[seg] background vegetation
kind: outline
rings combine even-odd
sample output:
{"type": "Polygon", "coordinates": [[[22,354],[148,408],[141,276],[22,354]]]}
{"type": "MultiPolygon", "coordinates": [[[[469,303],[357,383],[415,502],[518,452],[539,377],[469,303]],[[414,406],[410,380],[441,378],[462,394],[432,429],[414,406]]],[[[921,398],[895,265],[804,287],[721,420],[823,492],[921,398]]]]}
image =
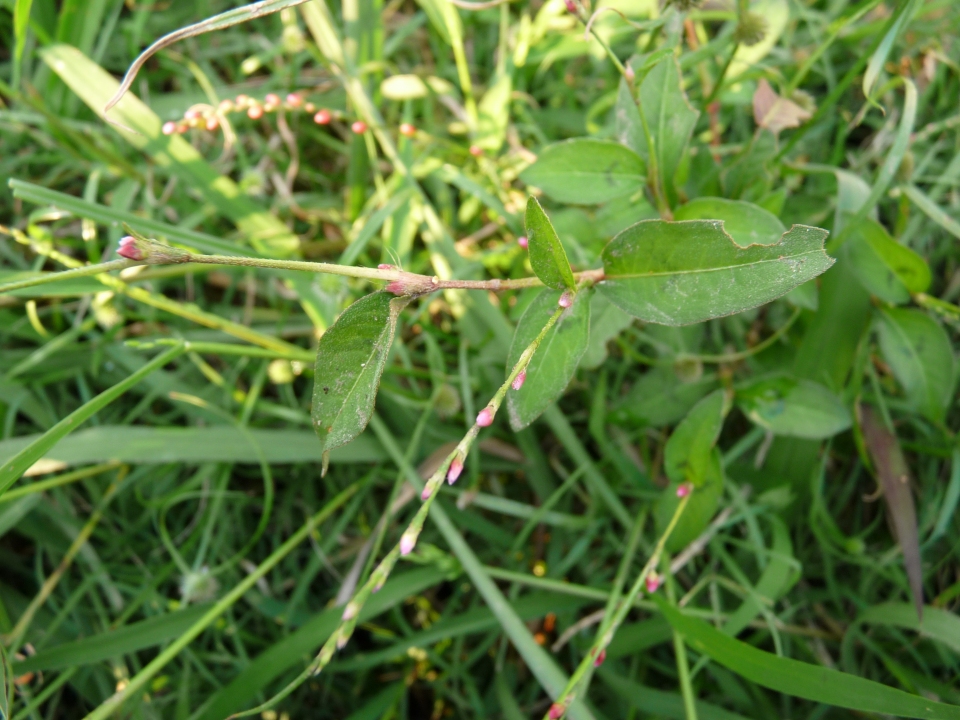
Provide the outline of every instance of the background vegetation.
{"type": "MultiPolygon", "coordinates": [[[[949,0],[767,0],[702,3],[616,0],[583,31],[594,8],[555,0],[457,7],[441,0],[345,0],[326,17],[317,1],[176,43],[148,60],[114,118],[136,132],[103,122],[103,108],[132,60],[156,38],[233,7],[218,0],[152,4],[128,0],[0,1],[0,178],[0,283],[114,258],[124,221],[142,233],[203,252],[320,260],[369,267],[384,263],[443,278],[521,278],[532,273],[520,238],[528,193],[538,193],[576,271],[594,267],[609,238],[641,219],[722,216],[734,237],[798,223],[830,229],[835,268],[776,302],[732,316],[679,328],[640,322],[595,300],[586,355],[562,397],[528,428],[514,433],[503,416],[483,432],[457,486],[443,489],[419,543],[365,608],[352,641],[327,667],[262,716],[352,718],[530,717],[545,714],[653,548],[684,479],[698,488],[660,566],[665,586],[639,599],[569,714],[581,718],[708,718],[960,717],[960,685],[959,463],[954,396],[960,225],[960,8],[949,0]],[[620,198],[590,195],[596,180],[569,178],[569,167],[533,163],[554,141],[587,137],[630,143],[619,70],[603,45],[642,83],[649,73],[679,71],[658,93],[666,120],[691,119],[692,141],[675,147],[670,173],[620,198]],[[684,417],[708,429],[704,456],[719,459],[694,478],[670,459],[684,417]],[[699,197],[752,203],[694,205],[699,197]]],[[[309,416],[316,340],[371,283],[334,276],[189,264],[138,268],[0,294],[0,614],[7,687],[4,718],[221,718],[270,698],[300,673],[338,624],[342,605],[400,534],[420,501],[408,480],[429,475],[502,382],[514,327],[537,291],[435,293],[414,303],[401,317],[369,429],[334,453],[325,478],[309,416]],[[9,462],[39,437],[52,447],[21,481],[9,462]],[[90,401],[119,382],[122,393],[110,404],[90,401]],[[176,337],[191,342],[183,355],[162,354],[176,337]],[[83,424],[56,425],[75,411],[83,424]]]]}

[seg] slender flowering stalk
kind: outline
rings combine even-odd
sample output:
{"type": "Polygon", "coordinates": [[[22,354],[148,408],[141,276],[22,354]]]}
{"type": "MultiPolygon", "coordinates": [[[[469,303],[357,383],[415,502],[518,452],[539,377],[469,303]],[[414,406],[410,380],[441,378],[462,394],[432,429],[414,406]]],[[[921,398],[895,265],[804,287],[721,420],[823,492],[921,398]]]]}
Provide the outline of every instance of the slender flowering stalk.
{"type": "Polygon", "coordinates": [[[345,647],[355,628],[359,614],[369,597],[382,587],[400,557],[407,555],[413,551],[431,506],[444,479],[457,478],[462,470],[464,460],[467,456],[482,427],[491,423],[508,390],[529,364],[541,342],[563,313],[564,308],[558,306],[538,335],[523,352],[504,382],[480,414],[488,413],[489,422],[482,426],[479,416],[477,421],[426,482],[421,497],[423,503],[403,533],[399,541],[384,557],[371,573],[366,582],[358,589],[345,608],[339,626],[326,641],[315,658],[305,670],[277,695],[257,707],[237,714],[231,717],[243,717],[262,713],[290,694],[311,676],[320,673],[329,663],[336,651],[345,647]]]}

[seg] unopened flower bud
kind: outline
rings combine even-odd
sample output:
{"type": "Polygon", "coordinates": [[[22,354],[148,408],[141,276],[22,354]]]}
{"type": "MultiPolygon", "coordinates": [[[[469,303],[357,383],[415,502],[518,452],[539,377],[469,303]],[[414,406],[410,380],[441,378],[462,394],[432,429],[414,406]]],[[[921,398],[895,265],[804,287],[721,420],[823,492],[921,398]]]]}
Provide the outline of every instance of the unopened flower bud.
{"type": "Polygon", "coordinates": [[[416,134],[416,128],[412,124],[408,123],[402,123],[399,127],[400,134],[406,137],[411,138],[416,134]]]}
{"type": "Polygon", "coordinates": [[[378,264],[378,269],[385,270],[390,270],[394,269],[394,266],[390,264],[384,263],[380,263],[382,264],[378,264]]]}
{"type": "Polygon", "coordinates": [[[463,461],[459,454],[452,461],[447,473],[447,481],[449,485],[453,485],[461,474],[464,466],[463,461]]]}
{"type": "Polygon", "coordinates": [[[424,487],[421,493],[420,497],[423,502],[429,499],[432,493],[432,490],[429,484],[424,487]]]}
{"type": "Polygon", "coordinates": [[[120,239],[117,252],[119,256],[135,261],[142,261],[145,256],[143,252],[137,245],[136,239],[130,236],[126,236],[120,239]]]}
{"type": "Polygon", "coordinates": [[[296,93],[289,93],[286,97],[286,101],[290,106],[295,107],[299,107],[302,103],[302,99],[300,95],[296,93]]]}
{"type": "Polygon", "coordinates": [[[351,130],[356,134],[362,134],[366,132],[367,128],[366,123],[360,120],[358,120],[351,124],[351,130]]]}
{"type": "Polygon", "coordinates": [[[261,105],[257,104],[250,107],[247,112],[248,117],[255,120],[261,118],[264,113],[264,109],[261,105]]]}
{"type": "Polygon", "coordinates": [[[321,109],[315,114],[313,119],[316,124],[322,125],[326,125],[330,123],[332,118],[331,113],[325,109],[321,109]]]}
{"type": "Polygon", "coordinates": [[[486,407],[477,415],[476,424],[481,427],[488,427],[493,423],[494,415],[490,408],[486,407]]]}
{"type": "Polygon", "coordinates": [[[199,119],[201,116],[201,112],[196,109],[189,109],[184,112],[184,119],[188,121],[193,121],[199,119]]]}
{"type": "Polygon", "coordinates": [[[191,261],[191,256],[189,252],[150,240],[142,240],[129,236],[124,236],[119,242],[117,252],[121,257],[148,264],[172,264],[185,263],[191,261]]]}
{"type": "Polygon", "coordinates": [[[243,94],[239,94],[235,99],[235,103],[238,109],[242,109],[250,103],[251,99],[247,95],[243,94]]]}
{"type": "Polygon", "coordinates": [[[417,540],[417,533],[411,530],[409,530],[403,534],[400,541],[400,552],[402,556],[406,556],[412,551],[416,544],[417,540]]]}
{"type": "Polygon", "coordinates": [[[351,620],[356,617],[359,607],[357,603],[353,601],[349,601],[345,607],[341,617],[342,621],[346,622],[351,620]]]}
{"type": "Polygon", "coordinates": [[[631,83],[635,80],[635,72],[631,65],[627,64],[624,70],[624,74],[627,81],[631,83]]]}
{"type": "Polygon", "coordinates": [[[558,301],[558,305],[563,308],[568,308],[572,305],[574,297],[572,293],[568,290],[562,293],[558,301]]]}
{"type": "Polygon", "coordinates": [[[645,579],[645,584],[647,592],[652,594],[658,589],[663,579],[656,572],[652,571],[645,579]]]}
{"type": "Polygon", "coordinates": [[[171,135],[176,133],[177,129],[177,124],[172,121],[167,121],[162,126],[162,133],[165,135],[171,135]]]}
{"type": "Polygon", "coordinates": [[[215,131],[219,126],[219,120],[216,116],[212,116],[206,119],[205,127],[209,131],[215,131]]]}
{"type": "Polygon", "coordinates": [[[347,628],[343,628],[340,633],[337,640],[336,644],[337,650],[342,650],[347,644],[350,638],[350,634],[347,630],[347,628]]]}
{"type": "Polygon", "coordinates": [[[565,0],[565,6],[568,12],[573,14],[577,14],[577,8],[574,0],[565,0]]]}
{"type": "Polygon", "coordinates": [[[469,154],[475,157],[480,157],[483,153],[483,149],[476,145],[471,145],[469,148],[469,154]]]}
{"type": "Polygon", "coordinates": [[[265,96],[264,103],[268,108],[274,108],[280,105],[280,100],[279,96],[274,93],[270,93],[265,96]]]}
{"type": "Polygon", "coordinates": [[[604,663],[606,656],[606,649],[601,649],[597,655],[594,661],[594,667],[598,667],[604,663]]]}
{"type": "Polygon", "coordinates": [[[676,496],[679,498],[683,498],[687,496],[692,492],[693,488],[692,483],[686,482],[679,485],[676,490],[676,496]]]}
{"type": "Polygon", "coordinates": [[[231,111],[234,109],[234,105],[232,101],[228,99],[223,99],[218,105],[218,111],[221,113],[226,113],[231,111]]]}
{"type": "Polygon", "coordinates": [[[525,249],[528,248],[529,242],[527,236],[523,235],[518,237],[517,242],[519,246],[525,249]]]}
{"type": "Polygon", "coordinates": [[[308,103],[305,103],[304,108],[305,112],[313,114],[316,110],[316,107],[314,103],[310,102],[306,102],[308,103]]]}
{"type": "MultiPolygon", "coordinates": [[[[566,709],[564,705],[559,703],[553,703],[550,708],[548,714],[548,718],[551,720],[559,720],[563,717],[566,709]]],[[[567,0],[568,7],[571,3],[571,0],[567,0]]]]}
{"type": "Polygon", "coordinates": [[[385,578],[381,577],[377,581],[373,586],[371,590],[371,594],[375,594],[380,591],[385,583],[385,578]]]}
{"type": "Polygon", "coordinates": [[[522,370],[514,379],[511,385],[512,389],[516,391],[520,390],[525,380],[526,376],[526,370],[522,370]]]}

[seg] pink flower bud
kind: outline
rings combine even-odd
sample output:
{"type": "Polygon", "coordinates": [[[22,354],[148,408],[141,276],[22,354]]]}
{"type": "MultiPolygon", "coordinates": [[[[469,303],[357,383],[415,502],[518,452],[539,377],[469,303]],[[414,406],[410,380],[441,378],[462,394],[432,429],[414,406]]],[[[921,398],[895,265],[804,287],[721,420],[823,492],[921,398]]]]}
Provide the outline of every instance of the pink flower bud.
{"type": "Polygon", "coordinates": [[[565,6],[568,12],[575,14],[577,14],[577,8],[573,0],[565,0],[565,6]]]}
{"type": "Polygon", "coordinates": [[[366,132],[367,126],[365,122],[358,120],[351,124],[351,130],[356,134],[362,134],[366,132]]]}
{"type": "Polygon", "coordinates": [[[661,577],[655,572],[651,572],[645,580],[646,591],[651,594],[655,592],[659,587],[661,583],[661,577]]]}
{"type": "Polygon", "coordinates": [[[286,101],[290,106],[294,107],[298,107],[302,104],[302,99],[300,95],[296,93],[289,93],[286,97],[286,101]]]}
{"type": "Polygon", "coordinates": [[[526,376],[526,370],[522,370],[514,379],[511,385],[512,389],[516,391],[520,390],[525,380],[526,376]]]}
{"type": "Polygon", "coordinates": [[[388,284],[385,289],[386,291],[396,295],[400,296],[405,294],[405,288],[402,282],[398,280],[396,280],[389,283],[388,284]]]}
{"type": "Polygon", "coordinates": [[[132,236],[126,236],[120,239],[117,252],[121,256],[130,260],[136,261],[140,261],[144,260],[145,256],[141,248],[138,247],[137,242],[132,236]]]}
{"type": "Polygon", "coordinates": [[[518,237],[517,242],[519,246],[525,249],[528,248],[529,242],[527,236],[523,235],[518,237]]]}
{"type": "Polygon", "coordinates": [[[220,102],[218,106],[218,111],[221,113],[226,113],[231,111],[234,109],[234,105],[232,101],[228,99],[225,99],[220,102]]]}
{"type": "Polygon", "coordinates": [[[342,621],[346,622],[352,620],[357,614],[359,609],[357,603],[351,600],[345,607],[341,617],[342,621]]]}
{"type": "Polygon", "coordinates": [[[471,145],[469,148],[469,152],[472,156],[476,157],[480,157],[483,153],[483,149],[476,145],[471,145]]]}
{"type": "Polygon", "coordinates": [[[693,488],[692,483],[686,482],[679,485],[676,490],[676,496],[679,498],[683,498],[687,496],[692,492],[693,488]]]}
{"type": "Polygon", "coordinates": [[[431,487],[428,485],[424,487],[420,497],[422,501],[426,501],[432,495],[431,487]]]}
{"type": "Polygon", "coordinates": [[[551,720],[558,720],[564,716],[566,710],[565,706],[559,703],[553,703],[550,708],[548,714],[548,718],[551,720]]]}
{"type": "Polygon", "coordinates": [[[447,474],[447,481],[449,485],[453,485],[461,474],[464,466],[463,461],[458,454],[452,461],[447,474]]]}
{"type": "Polygon", "coordinates": [[[190,109],[184,112],[184,119],[188,121],[193,121],[199,119],[201,116],[201,112],[196,109],[190,109]]]}
{"type": "Polygon", "coordinates": [[[177,127],[176,123],[172,121],[168,121],[163,124],[162,129],[162,133],[169,136],[176,133],[177,127]]]}
{"type": "Polygon", "coordinates": [[[274,108],[280,105],[280,100],[279,96],[273,93],[270,93],[265,96],[264,104],[269,107],[274,108]]]}
{"type": "Polygon", "coordinates": [[[205,127],[209,131],[215,131],[219,126],[219,119],[215,116],[210,116],[206,121],[205,127]]]}
{"type": "Polygon", "coordinates": [[[235,100],[236,106],[241,109],[250,103],[250,97],[244,94],[239,94],[235,100]]]}
{"type": "Polygon", "coordinates": [[[306,102],[308,103],[305,103],[304,108],[305,112],[312,114],[316,111],[316,107],[314,103],[310,102],[306,102]]]}
{"type": "Polygon", "coordinates": [[[558,305],[563,308],[568,308],[572,305],[573,301],[573,294],[569,291],[564,291],[561,295],[558,301],[558,305]]]}
{"type": "Polygon", "coordinates": [[[635,72],[631,65],[627,64],[625,68],[624,75],[628,82],[632,83],[635,78],[635,72]]]}
{"type": "Polygon", "coordinates": [[[491,425],[494,419],[494,415],[490,408],[487,407],[481,410],[476,419],[476,424],[481,427],[487,427],[491,425]]]}
{"type": "Polygon", "coordinates": [[[408,555],[413,549],[416,544],[417,538],[417,534],[407,530],[402,536],[400,542],[400,552],[402,556],[408,555]]]}
{"type": "Polygon", "coordinates": [[[390,264],[384,263],[380,263],[382,264],[378,264],[378,269],[385,270],[389,270],[394,269],[394,266],[390,264]]]}
{"type": "Polygon", "coordinates": [[[188,129],[188,127],[186,123],[179,123],[176,128],[176,133],[181,134],[185,133],[188,129]]]}
{"type": "Polygon", "coordinates": [[[259,105],[253,105],[248,109],[247,114],[249,118],[254,120],[258,119],[262,117],[264,113],[264,108],[259,105]]]}
{"type": "Polygon", "coordinates": [[[314,123],[321,125],[326,125],[330,123],[332,118],[331,113],[325,109],[320,109],[314,116],[314,123]]]}
{"type": "Polygon", "coordinates": [[[416,134],[416,127],[409,123],[402,123],[399,127],[400,134],[406,137],[411,138],[416,134]]]}
{"type": "Polygon", "coordinates": [[[601,649],[597,655],[594,661],[594,667],[599,667],[605,661],[606,655],[606,649],[601,649]]]}

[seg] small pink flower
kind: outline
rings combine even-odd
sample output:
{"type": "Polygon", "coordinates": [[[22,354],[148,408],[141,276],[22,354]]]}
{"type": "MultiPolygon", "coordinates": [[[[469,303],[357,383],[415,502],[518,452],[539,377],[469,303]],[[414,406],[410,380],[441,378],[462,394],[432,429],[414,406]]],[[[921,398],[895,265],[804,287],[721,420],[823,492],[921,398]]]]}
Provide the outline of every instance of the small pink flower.
{"type": "Polygon", "coordinates": [[[491,425],[494,419],[494,415],[490,408],[487,407],[481,410],[476,419],[476,424],[481,427],[487,427],[491,425]]]}
{"type": "Polygon", "coordinates": [[[331,113],[325,109],[321,109],[315,114],[313,119],[316,124],[322,125],[326,125],[330,123],[332,118],[331,113]]]}
{"type": "Polygon", "coordinates": [[[176,133],[177,129],[177,124],[172,121],[168,121],[163,124],[162,129],[162,133],[169,136],[176,133]]]}
{"type": "Polygon", "coordinates": [[[178,134],[182,134],[186,132],[188,129],[188,125],[185,123],[179,123],[177,126],[176,131],[178,134]]]}
{"type": "Polygon", "coordinates": [[[184,112],[184,119],[188,121],[193,121],[199,119],[201,116],[201,112],[196,109],[190,109],[184,112]]]}
{"type": "Polygon", "coordinates": [[[405,292],[405,288],[402,282],[398,280],[394,280],[387,285],[385,289],[386,291],[399,296],[406,294],[405,292]]]}
{"type": "Polygon", "coordinates": [[[218,106],[218,111],[221,113],[226,113],[231,111],[234,109],[234,105],[232,101],[228,99],[225,99],[220,102],[218,106]]]}
{"type": "Polygon", "coordinates": [[[254,120],[258,119],[262,117],[264,113],[264,108],[259,105],[253,105],[248,109],[247,114],[249,118],[254,120]]]}
{"type": "Polygon", "coordinates": [[[215,116],[210,116],[206,121],[205,127],[209,131],[215,131],[219,126],[219,119],[215,116]]]}
{"type": "Polygon", "coordinates": [[[661,583],[661,577],[655,572],[651,572],[645,580],[645,585],[648,593],[652,594],[658,589],[661,583]]]}
{"type": "Polygon", "coordinates": [[[679,485],[676,490],[676,496],[679,498],[683,498],[687,496],[692,492],[693,488],[692,483],[686,482],[679,485]]]}
{"type": "Polygon", "coordinates": [[[422,501],[426,501],[431,495],[431,489],[429,485],[426,485],[420,495],[422,501]]]}
{"type": "Polygon", "coordinates": [[[522,370],[514,379],[511,385],[512,389],[516,391],[520,390],[525,380],[526,376],[526,370],[522,370]]]}
{"type": "Polygon", "coordinates": [[[286,100],[289,105],[293,107],[298,107],[302,104],[302,99],[300,95],[296,93],[290,93],[286,96],[286,100]]]}
{"type": "Polygon", "coordinates": [[[265,96],[264,103],[268,108],[274,108],[280,105],[280,100],[279,96],[273,93],[270,93],[265,96]]]}
{"type": "Polygon", "coordinates": [[[415,533],[408,531],[403,534],[400,541],[400,552],[402,556],[406,556],[412,551],[416,544],[417,536],[415,533]]]}
{"type": "Polygon", "coordinates": [[[360,120],[356,120],[351,126],[351,130],[356,134],[361,134],[366,133],[367,127],[366,123],[360,120]]]}
{"type": "Polygon", "coordinates": [[[594,661],[594,667],[599,667],[605,661],[606,655],[606,649],[601,649],[594,661]]]}
{"type": "Polygon", "coordinates": [[[406,137],[411,138],[416,134],[416,127],[409,123],[402,123],[399,127],[400,134],[406,137]]]}
{"type": "Polygon", "coordinates": [[[312,115],[316,110],[315,104],[311,102],[304,103],[304,111],[312,115]]]}
{"type": "Polygon", "coordinates": [[[458,454],[452,461],[447,473],[447,481],[449,485],[453,485],[461,474],[464,466],[463,461],[458,454]]]}
{"type": "Polygon", "coordinates": [[[135,261],[140,261],[144,260],[145,256],[142,250],[138,247],[135,239],[130,236],[126,236],[120,239],[117,252],[122,257],[135,261]]]}
{"type": "Polygon", "coordinates": [[[518,245],[524,249],[528,248],[529,243],[527,236],[519,236],[517,240],[518,245]]]}
{"type": "Polygon", "coordinates": [[[568,308],[572,305],[573,301],[573,294],[569,291],[564,291],[561,295],[558,301],[558,305],[563,308],[568,308]]]}
{"type": "Polygon", "coordinates": [[[471,145],[469,148],[469,153],[475,157],[479,157],[483,155],[483,149],[476,145],[471,145]]]}
{"type": "Polygon", "coordinates": [[[236,106],[241,109],[250,103],[250,97],[244,94],[239,94],[235,100],[236,106]]]}
{"type": "Polygon", "coordinates": [[[565,706],[559,703],[553,703],[550,708],[548,714],[548,718],[551,720],[558,720],[564,716],[566,710],[565,706]]]}
{"type": "Polygon", "coordinates": [[[577,8],[573,0],[565,0],[565,6],[568,12],[575,14],[577,13],[577,8]]]}

